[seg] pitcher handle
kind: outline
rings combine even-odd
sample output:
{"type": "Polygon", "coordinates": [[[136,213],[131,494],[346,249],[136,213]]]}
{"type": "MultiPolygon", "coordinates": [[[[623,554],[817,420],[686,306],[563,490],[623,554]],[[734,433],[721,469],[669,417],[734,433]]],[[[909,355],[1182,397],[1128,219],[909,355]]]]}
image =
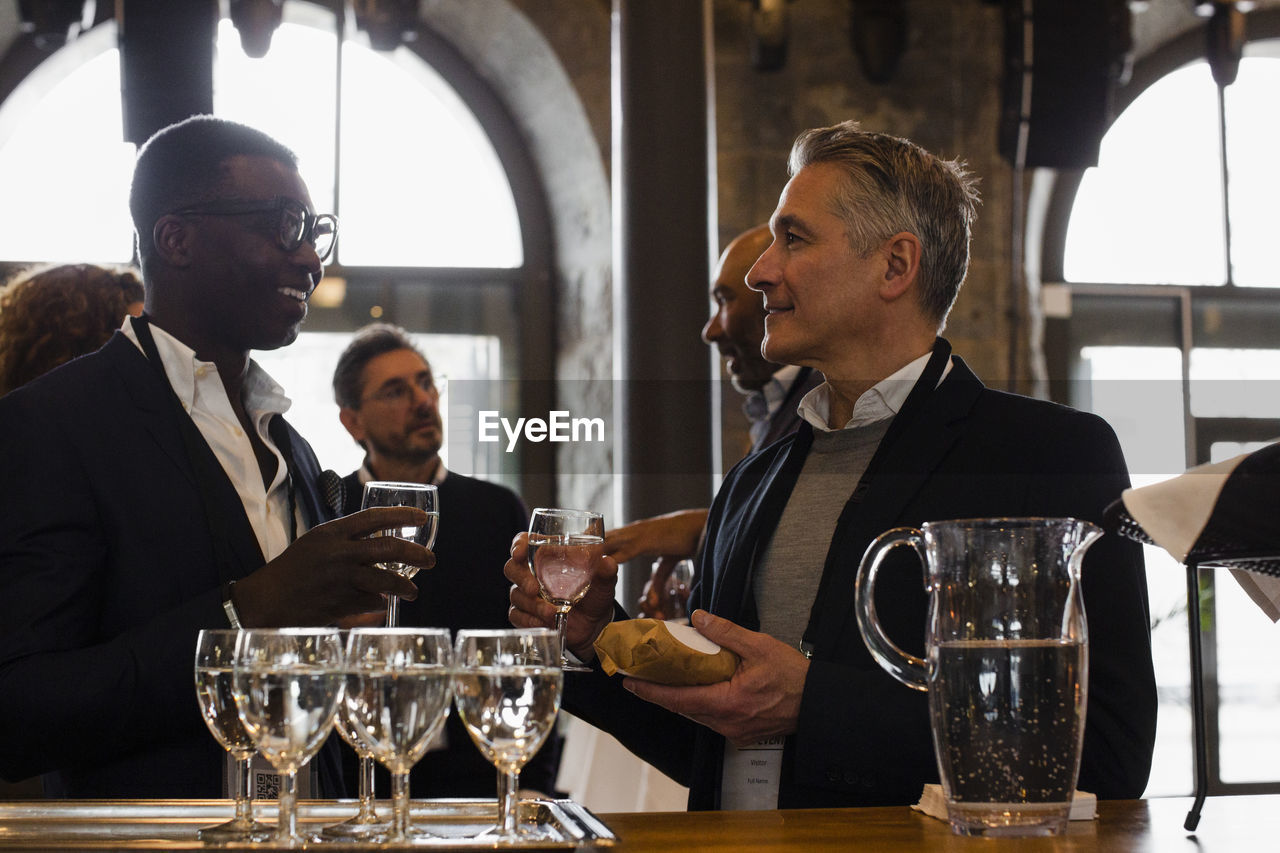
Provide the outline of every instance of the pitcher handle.
{"type": "Polygon", "coordinates": [[[900,545],[912,545],[921,561],[923,567],[927,565],[923,535],[918,528],[900,527],[885,531],[870,543],[863,557],[858,570],[855,589],[856,613],[861,636],[875,660],[890,674],[907,686],[922,691],[928,690],[926,664],[924,660],[904,652],[885,634],[876,614],[874,599],[874,585],[880,564],[889,551],[900,545]]]}

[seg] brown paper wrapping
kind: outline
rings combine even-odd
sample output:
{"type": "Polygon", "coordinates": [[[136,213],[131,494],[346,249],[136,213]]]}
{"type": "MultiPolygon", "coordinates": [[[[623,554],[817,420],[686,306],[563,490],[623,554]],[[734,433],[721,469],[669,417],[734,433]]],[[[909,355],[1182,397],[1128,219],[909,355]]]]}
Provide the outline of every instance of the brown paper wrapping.
{"type": "Polygon", "coordinates": [[[722,648],[712,654],[694,649],[677,639],[664,621],[646,618],[614,622],[607,626],[595,641],[594,646],[606,675],[619,673],[649,681],[671,685],[698,685],[715,683],[729,679],[735,671],[738,661],[737,654],[722,648]]]}

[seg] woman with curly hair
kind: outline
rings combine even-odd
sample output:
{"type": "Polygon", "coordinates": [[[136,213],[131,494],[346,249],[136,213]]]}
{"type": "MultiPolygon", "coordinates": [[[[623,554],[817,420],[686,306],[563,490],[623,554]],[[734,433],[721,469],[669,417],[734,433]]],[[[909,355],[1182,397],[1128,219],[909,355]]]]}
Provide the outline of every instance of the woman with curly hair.
{"type": "Polygon", "coordinates": [[[86,264],[69,264],[35,268],[19,272],[0,292],[0,396],[72,359],[100,348],[121,325],[126,314],[141,315],[144,289],[137,272],[129,267],[86,264]]]}

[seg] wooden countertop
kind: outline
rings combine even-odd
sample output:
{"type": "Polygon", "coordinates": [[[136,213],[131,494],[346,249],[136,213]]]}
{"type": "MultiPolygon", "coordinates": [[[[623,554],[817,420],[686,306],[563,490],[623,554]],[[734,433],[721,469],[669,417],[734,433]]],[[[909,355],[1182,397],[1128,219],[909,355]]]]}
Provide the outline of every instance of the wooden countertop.
{"type": "MultiPolygon", "coordinates": [[[[905,807],[737,812],[686,812],[602,814],[594,816],[567,800],[538,807],[539,818],[573,830],[552,845],[497,846],[501,849],[546,849],[617,853],[689,853],[853,850],[862,853],[1049,853],[1245,853],[1280,850],[1280,795],[1208,798],[1195,836],[1181,829],[1191,799],[1181,798],[1101,802],[1097,820],[1072,822],[1064,836],[1044,838],[983,839],[954,836],[946,823],[905,807]]],[[[31,801],[0,802],[0,850],[234,850],[200,844],[195,830],[231,816],[227,801],[31,801]]],[[[415,801],[415,815],[458,841],[437,839],[425,849],[495,849],[494,844],[461,839],[490,825],[495,805],[490,801],[415,801]]],[[[306,826],[314,829],[350,816],[355,806],[350,801],[303,801],[299,807],[306,826]]],[[[370,850],[372,845],[328,843],[307,846],[315,850],[370,850]]],[[[275,803],[261,803],[258,817],[269,820],[275,803]]]]}
{"type": "Polygon", "coordinates": [[[846,849],[879,853],[938,851],[945,853],[1023,853],[1081,851],[1113,853],[1244,853],[1280,850],[1280,796],[1208,797],[1195,835],[1181,828],[1192,799],[1186,798],[1099,802],[1097,820],[1072,822],[1064,836],[1044,838],[989,839],[954,836],[946,823],[904,807],[734,812],[600,814],[620,840],[611,850],[628,853],[632,851],[751,851],[757,853],[846,849]]]}

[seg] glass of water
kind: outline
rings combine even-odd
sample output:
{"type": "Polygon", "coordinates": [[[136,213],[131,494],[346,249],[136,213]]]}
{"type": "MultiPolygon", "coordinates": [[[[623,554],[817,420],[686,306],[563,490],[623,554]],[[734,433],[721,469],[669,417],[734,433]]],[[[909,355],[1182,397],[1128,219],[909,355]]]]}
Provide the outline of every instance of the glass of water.
{"type": "Polygon", "coordinates": [[[481,836],[507,842],[537,840],[542,834],[536,827],[519,825],[517,794],[520,769],[533,757],[553,730],[560,705],[563,679],[558,633],[552,629],[464,630],[458,632],[455,648],[454,700],[461,719],[476,746],[498,770],[498,825],[481,836]]]}
{"type": "Polygon", "coordinates": [[[198,633],[195,657],[195,678],[198,703],[205,723],[218,742],[236,760],[236,771],[231,781],[234,801],[234,818],[226,823],[200,829],[198,833],[200,840],[220,843],[261,840],[267,837],[271,826],[254,820],[249,780],[252,758],[255,752],[254,744],[238,716],[232,690],[233,664],[236,644],[240,631],[232,629],[206,629],[198,633]]]}
{"type": "Polygon", "coordinates": [[[297,772],[315,755],[332,729],[342,692],[343,653],[337,628],[288,628],[284,629],[250,629],[241,632],[234,656],[233,691],[239,717],[259,753],[282,775],[275,844],[294,848],[308,841],[296,831],[297,772]]]}
{"type": "MultiPolygon", "coordinates": [[[[365,484],[362,502],[362,509],[393,506],[413,506],[428,512],[428,521],[422,526],[408,526],[380,531],[375,536],[393,536],[417,543],[427,548],[433,548],[439,524],[439,501],[437,487],[433,485],[407,482],[370,481],[365,484]]],[[[416,573],[418,567],[398,562],[378,564],[380,568],[398,573],[410,578],[416,573]]],[[[387,596],[387,608],[386,627],[395,627],[398,622],[398,596],[387,596]]]]}
{"type": "Polygon", "coordinates": [[[452,651],[449,630],[436,628],[383,628],[352,628],[348,639],[344,703],[353,723],[372,748],[373,755],[392,773],[393,818],[389,834],[383,840],[398,845],[418,839],[434,837],[427,831],[410,829],[409,771],[425,753],[447,717],[450,708],[452,651]]]}

